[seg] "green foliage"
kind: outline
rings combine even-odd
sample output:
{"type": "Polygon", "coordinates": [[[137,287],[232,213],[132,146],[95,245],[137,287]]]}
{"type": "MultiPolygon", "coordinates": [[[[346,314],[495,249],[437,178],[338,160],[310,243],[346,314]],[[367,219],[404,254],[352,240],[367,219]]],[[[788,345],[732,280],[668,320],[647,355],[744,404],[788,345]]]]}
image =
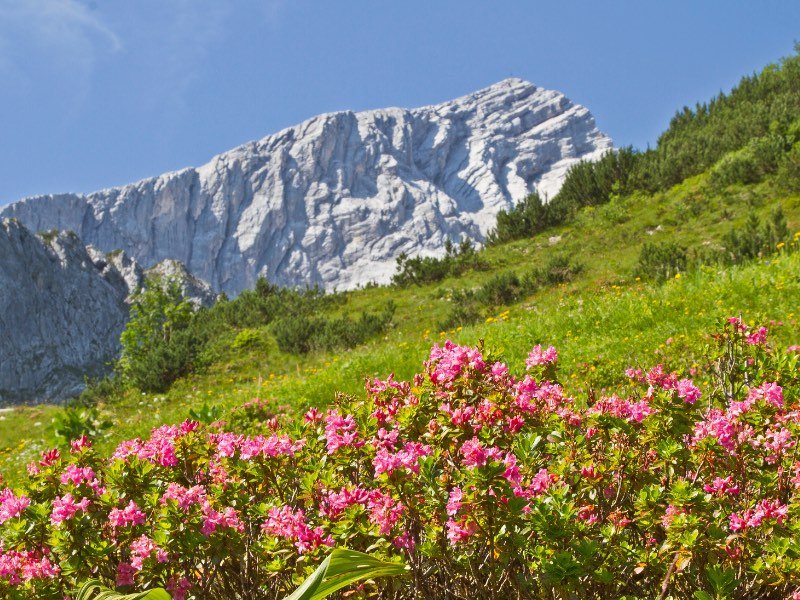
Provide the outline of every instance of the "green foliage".
{"type": "Polygon", "coordinates": [[[582,265],[570,261],[567,256],[561,254],[552,256],[544,267],[536,269],[521,277],[513,272],[502,272],[492,277],[476,290],[454,290],[450,296],[451,308],[444,321],[440,322],[440,328],[444,330],[477,322],[485,316],[487,311],[498,307],[510,305],[523,299],[543,287],[556,285],[569,281],[582,270],[582,265]]]}
{"type": "Polygon", "coordinates": [[[348,314],[341,317],[313,316],[303,314],[287,316],[276,321],[273,327],[274,336],[280,350],[294,354],[305,354],[312,351],[327,350],[338,348],[351,348],[362,343],[384,330],[391,322],[396,306],[390,301],[382,312],[363,312],[358,319],[352,319],[348,314]]]}
{"type": "Polygon", "coordinates": [[[206,402],[204,402],[202,406],[197,408],[191,408],[189,411],[189,418],[205,424],[210,424],[215,422],[221,418],[222,414],[222,408],[217,405],[211,405],[206,402]]]}
{"type": "Polygon", "coordinates": [[[780,136],[774,134],[760,138],[756,138],[743,147],[727,154],[711,168],[711,182],[717,185],[723,187],[735,184],[755,183],[767,175],[776,171],[780,162],[786,146],[785,140],[780,136]]]}
{"type": "Polygon", "coordinates": [[[201,342],[190,328],[194,310],[192,304],[183,298],[178,282],[174,280],[155,281],[146,288],[135,293],[131,307],[130,319],[121,336],[122,353],[117,367],[124,380],[143,391],[165,391],[175,379],[190,371],[200,347],[201,342]]]}
{"type": "Polygon", "coordinates": [[[384,577],[402,576],[406,574],[406,567],[401,563],[383,561],[364,553],[347,549],[335,548],[315,571],[304,582],[295,592],[288,596],[283,600],[321,600],[341,589],[359,581],[384,577]]]}
{"type": "Polygon", "coordinates": [[[656,243],[647,242],[642,247],[634,274],[639,277],[659,281],[669,279],[681,272],[685,272],[688,265],[687,248],[673,242],[656,243]]]}
{"type": "Polygon", "coordinates": [[[123,594],[113,591],[106,587],[98,580],[91,580],[83,584],[77,593],[75,600],[171,600],[171,596],[162,588],[156,588],[139,593],[123,594]]]}
{"type": "Polygon", "coordinates": [[[67,447],[72,440],[85,436],[90,440],[95,441],[103,437],[106,431],[112,427],[113,423],[108,419],[100,415],[99,410],[95,406],[83,407],[67,406],[53,418],[54,434],[60,446],[67,447]]]}
{"type": "Polygon", "coordinates": [[[732,263],[738,263],[775,253],[778,249],[778,245],[787,243],[790,239],[790,233],[782,210],[779,205],[772,212],[768,220],[763,223],[754,212],[749,213],[747,220],[743,226],[733,228],[724,236],[723,241],[727,251],[726,260],[732,263]]]}
{"type": "Polygon", "coordinates": [[[410,257],[404,253],[397,258],[397,270],[392,279],[393,284],[402,287],[425,284],[460,275],[469,270],[485,270],[488,266],[479,256],[470,240],[465,238],[456,246],[449,238],[445,243],[445,254],[442,258],[426,257],[410,257]]]}
{"type": "Polygon", "coordinates": [[[489,233],[487,239],[487,245],[496,245],[519,239],[530,237],[557,223],[551,214],[550,205],[544,204],[538,193],[534,192],[524,199],[509,211],[501,210],[497,217],[497,224],[489,233]]]}

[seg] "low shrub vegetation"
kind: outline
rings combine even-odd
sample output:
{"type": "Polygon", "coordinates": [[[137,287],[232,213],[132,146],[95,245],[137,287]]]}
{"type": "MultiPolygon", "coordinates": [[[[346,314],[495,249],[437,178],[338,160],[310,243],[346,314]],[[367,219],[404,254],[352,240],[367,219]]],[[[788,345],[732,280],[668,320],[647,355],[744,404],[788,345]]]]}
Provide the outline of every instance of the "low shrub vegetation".
{"type": "Polygon", "coordinates": [[[610,390],[562,384],[556,348],[536,345],[527,356],[525,371],[513,374],[499,356],[479,346],[434,345],[422,371],[410,381],[368,379],[364,398],[340,395],[327,410],[310,409],[300,420],[268,413],[260,401],[240,413],[236,428],[220,420],[207,425],[192,420],[156,428],[147,439],[124,440],[109,457],[98,453],[86,436],[72,441],[69,451],[48,450],[28,467],[29,479],[22,487],[0,491],[0,590],[5,597],[62,598],[88,578],[125,592],[163,586],[176,598],[281,598],[292,591],[336,545],[369,552],[381,560],[406,562],[408,577],[368,581],[348,597],[411,598],[533,598],[778,597],[800,596],[800,466],[796,454],[800,423],[799,347],[779,348],[770,344],[767,329],[731,316],[709,340],[700,363],[681,373],[661,364],[645,368],[633,364],[626,372],[628,382],[610,390]]]}

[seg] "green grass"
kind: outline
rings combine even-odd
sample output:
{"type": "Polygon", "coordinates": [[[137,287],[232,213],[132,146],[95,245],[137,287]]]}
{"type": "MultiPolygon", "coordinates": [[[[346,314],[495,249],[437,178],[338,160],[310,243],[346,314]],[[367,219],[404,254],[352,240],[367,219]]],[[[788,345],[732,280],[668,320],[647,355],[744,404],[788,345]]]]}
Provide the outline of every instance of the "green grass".
{"type": "MultiPolygon", "coordinates": [[[[178,380],[166,394],[142,394],[131,389],[98,404],[102,414],[116,423],[102,445],[111,448],[122,439],[144,435],[154,426],[186,419],[190,408],[207,403],[229,409],[258,396],[294,410],[330,402],[335,392],[362,393],[364,377],[395,375],[406,379],[419,369],[431,345],[447,338],[470,345],[481,340],[519,367],[530,347],[537,343],[554,344],[559,350],[562,373],[583,374],[595,386],[609,385],[620,378],[626,365],[645,366],[680,355],[691,356],[720,317],[738,313],[753,321],[780,320],[784,324],[774,329],[781,343],[798,343],[797,300],[800,295],[800,255],[781,255],[769,261],[725,269],[705,268],[658,286],[638,281],[632,275],[642,244],[647,241],[676,241],[688,246],[716,245],[733,224],[742,223],[751,210],[765,217],[776,204],[782,205],[792,231],[800,230],[800,196],[769,182],[714,191],[703,174],[662,193],[647,195],[640,193],[598,207],[583,209],[573,222],[527,239],[485,249],[481,255],[491,268],[426,286],[405,288],[379,287],[348,292],[345,304],[333,307],[330,314],[380,310],[390,299],[397,305],[393,328],[383,336],[353,350],[297,356],[280,353],[267,327],[259,331],[255,343],[239,349],[233,343],[237,332],[215,342],[215,361],[204,371],[178,380]],[[452,290],[476,287],[502,271],[523,275],[556,254],[564,254],[585,267],[581,275],[569,284],[542,290],[476,325],[442,332],[437,327],[447,316],[452,290]]],[[[26,464],[55,443],[52,420],[61,408],[53,406],[19,407],[0,414],[0,470],[11,481],[18,479],[26,464]]]]}

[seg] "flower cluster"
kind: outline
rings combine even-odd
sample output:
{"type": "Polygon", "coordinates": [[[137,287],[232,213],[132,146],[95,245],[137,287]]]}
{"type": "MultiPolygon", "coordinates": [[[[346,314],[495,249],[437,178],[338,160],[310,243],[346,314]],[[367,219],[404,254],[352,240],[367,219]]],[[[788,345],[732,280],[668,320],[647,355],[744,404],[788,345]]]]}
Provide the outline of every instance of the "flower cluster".
{"type": "Polygon", "coordinates": [[[795,457],[800,429],[798,354],[771,347],[767,330],[728,319],[701,366],[683,370],[662,365],[628,369],[629,380],[613,389],[593,390],[558,379],[556,349],[534,346],[519,374],[485,349],[449,343],[433,347],[422,372],[409,381],[368,379],[364,397],[338,396],[331,407],[310,409],[298,420],[272,413],[259,400],[257,410],[237,411],[234,423],[221,421],[205,426],[192,421],[156,428],[148,438],[122,442],[109,458],[102,455],[84,438],[72,442],[69,452],[49,451],[29,466],[29,483],[21,490],[0,490],[0,594],[63,599],[81,580],[98,577],[124,591],[160,584],[178,599],[248,596],[285,597],[334,544],[406,560],[414,576],[395,583],[370,582],[354,593],[369,597],[382,593],[376,586],[389,585],[391,597],[658,597],[666,589],[672,597],[790,596],[800,588],[800,460],[795,457]]]}

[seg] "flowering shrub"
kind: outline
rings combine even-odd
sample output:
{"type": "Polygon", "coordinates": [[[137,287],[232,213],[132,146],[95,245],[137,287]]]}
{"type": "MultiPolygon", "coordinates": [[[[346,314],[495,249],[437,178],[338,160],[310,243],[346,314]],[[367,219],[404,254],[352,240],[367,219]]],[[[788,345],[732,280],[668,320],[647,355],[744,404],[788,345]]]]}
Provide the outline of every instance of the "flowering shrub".
{"type": "Polygon", "coordinates": [[[29,481],[24,489],[0,491],[0,593],[5,597],[64,598],[81,580],[98,579],[123,591],[163,586],[176,598],[280,598],[291,592],[335,545],[369,552],[385,559],[402,557],[409,567],[409,577],[365,583],[358,594],[387,598],[511,598],[800,597],[800,478],[797,346],[781,352],[769,345],[768,332],[731,317],[708,344],[705,366],[680,374],[661,366],[628,369],[629,383],[615,390],[589,390],[574,398],[558,381],[556,348],[534,347],[519,376],[481,347],[434,346],[423,372],[409,382],[372,379],[363,399],[341,396],[327,409],[311,409],[298,421],[281,414],[249,423],[243,415],[269,416],[260,403],[237,413],[235,430],[220,422],[205,426],[193,421],[159,427],[148,438],[122,442],[110,458],[100,456],[84,437],[74,441],[69,452],[49,451],[29,467],[29,481]]]}

